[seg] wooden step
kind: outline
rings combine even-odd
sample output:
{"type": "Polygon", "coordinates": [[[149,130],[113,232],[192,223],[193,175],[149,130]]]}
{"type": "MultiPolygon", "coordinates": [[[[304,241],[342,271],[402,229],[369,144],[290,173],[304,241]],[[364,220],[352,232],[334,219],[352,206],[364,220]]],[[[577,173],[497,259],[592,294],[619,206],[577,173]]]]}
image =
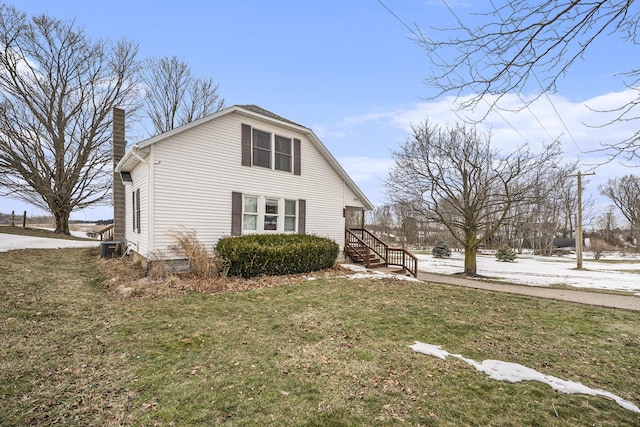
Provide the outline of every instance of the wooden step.
{"type": "Polygon", "coordinates": [[[374,268],[385,267],[386,265],[387,264],[383,261],[378,259],[375,260],[377,261],[371,262],[366,266],[369,268],[374,268]]]}

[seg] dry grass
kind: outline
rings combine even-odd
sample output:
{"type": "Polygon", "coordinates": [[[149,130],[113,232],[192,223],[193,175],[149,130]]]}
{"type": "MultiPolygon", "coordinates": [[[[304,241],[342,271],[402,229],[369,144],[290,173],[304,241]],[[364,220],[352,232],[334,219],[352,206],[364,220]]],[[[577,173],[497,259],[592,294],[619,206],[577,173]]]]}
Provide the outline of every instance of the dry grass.
{"type": "Polygon", "coordinates": [[[175,243],[171,248],[178,256],[188,260],[189,273],[199,279],[206,279],[224,276],[224,264],[220,259],[215,257],[213,251],[208,250],[206,246],[198,239],[195,231],[184,229],[176,230],[172,235],[175,243]]]}
{"type": "Polygon", "coordinates": [[[128,256],[119,258],[104,258],[96,260],[100,271],[106,278],[105,287],[109,293],[120,298],[129,298],[136,297],[151,298],[183,294],[189,291],[193,291],[206,294],[234,293],[259,290],[279,286],[294,286],[312,279],[333,278],[353,274],[353,271],[337,265],[334,268],[311,273],[282,276],[268,276],[249,279],[222,276],[203,278],[193,274],[178,274],[168,268],[145,273],[144,269],[140,263],[132,261],[128,256]]]}
{"type": "Polygon", "coordinates": [[[0,425],[199,425],[350,426],[355,425],[502,426],[599,426],[640,425],[640,417],[601,397],[554,393],[548,386],[530,382],[510,384],[493,381],[457,359],[442,360],[409,351],[414,339],[441,345],[447,350],[476,360],[497,359],[519,363],[552,375],[610,391],[638,404],[640,365],[640,314],[418,282],[351,280],[339,277],[343,272],[327,271],[324,278],[310,281],[301,276],[241,282],[225,279],[229,291],[206,294],[192,291],[199,286],[193,278],[172,278],[139,286],[140,290],[125,297],[115,290],[120,284],[134,286],[141,279],[142,267],[119,260],[99,260],[95,251],[69,249],[11,251],[0,255],[0,425]]]}

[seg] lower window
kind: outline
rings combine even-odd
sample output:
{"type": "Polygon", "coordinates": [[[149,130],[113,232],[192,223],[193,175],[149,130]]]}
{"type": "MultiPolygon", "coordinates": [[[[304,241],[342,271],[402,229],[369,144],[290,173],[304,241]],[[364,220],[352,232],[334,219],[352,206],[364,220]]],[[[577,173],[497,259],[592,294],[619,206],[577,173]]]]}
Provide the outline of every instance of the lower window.
{"type": "Polygon", "coordinates": [[[245,195],[243,198],[243,219],[242,228],[243,232],[296,232],[297,216],[297,201],[281,198],[274,198],[259,196],[253,196],[245,195]]]}

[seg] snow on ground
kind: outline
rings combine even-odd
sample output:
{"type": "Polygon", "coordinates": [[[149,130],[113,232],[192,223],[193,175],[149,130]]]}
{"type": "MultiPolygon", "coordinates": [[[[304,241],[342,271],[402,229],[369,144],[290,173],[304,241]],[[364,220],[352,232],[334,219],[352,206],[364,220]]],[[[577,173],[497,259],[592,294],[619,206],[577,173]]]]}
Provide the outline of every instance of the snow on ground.
{"type": "MultiPolygon", "coordinates": [[[[576,270],[576,256],[553,256],[545,257],[528,254],[519,254],[517,259],[513,262],[498,262],[494,254],[477,254],[477,273],[487,278],[519,284],[537,286],[565,285],[575,287],[640,292],[640,257],[628,256],[624,257],[608,255],[598,263],[586,254],[583,258],[583,270],[576,270]]],[[[431,255],[416,255],[419,261],[418,269],[423,272],[449,274],[459,273],[464,270],[464,252],[453,252],[451,258],[436,258],[431,255]]]]}
{"type": "Polygon", "coordinates": [[[479,362],[472,359],[468,359],[459,354],[451,354],[444,350],[439,346],[416,341],[414,345],[409,347],[414,351],[443,359],[445,359],[450,356],[457,358],[467,363],[475,368],[479,371],[488,375],[491,379],[513,383],[524,381],[536,381],[550,386],[556,391],[569,394],[583,394],[604,397],[612,400],[622,407],[633,412],[640,413],[640,409],[635,404],[609,392],[599,389],[593,389],[578,382],[564,380],[550,375],[546,375],[535,370],[516,363],[500,361],[501,360],[486,360],[479,362]]]}
{"type": "MultiPolygon", "coordinates": [[[[477,270],[479,274],[491,279],[526,285],[539,286],[564,285],[576,287],[628,291],[640,293],[640,257],[607,255],[603,260],[608,261],[620,260],[625,262],[596,262],[586,254],[583,260],[584,270],[577,271],[575,256],[564,256],[542,257],[529,254],[520,254],[515,262],[498,262],[493,254],[477,254],[477,270]]],[[[0,233],[0,251],[34,248],[94,247],[99,245],[100,241],[81,241],[23,236],[0,233]]],[[[463,272],[464,256],[463,252],[453,252],[451,258],[436,258],[431,255],[416,255],[419,261],[418,269],[425,272],[447,274],[463,272]]],[[[342,265],[357,272],[349,278],[400,278],[406,280],[417,280],[412,278],[379,271],[373,271],[351,264],[342,265]]],[[[78,236],[86,236],[83,232],[78,236]]]]}
{"type": "Polygon", "coordinates": [[[41,248],[49,249],[62,248],[89,247],[97,247],[100,242],[98,241],[90,241],[70,240],[39,237],[25,236],[0,233],[0,252],[18,249],[41,248]]]}
{"type": "Polygon", "coordinates": [[[403,280],[410,281],[420,281],[420,280],[409,276],[405,276],[392,273],[386,272],[379,270],[371,270],[361,265],[351,264],[341,264],[341,266],[346,268],[355,272],[355,274],[351,274],[345,277],[352,279],[358,279],[362,278],[373,279],[379,279],[390,278],[403,280]]]}

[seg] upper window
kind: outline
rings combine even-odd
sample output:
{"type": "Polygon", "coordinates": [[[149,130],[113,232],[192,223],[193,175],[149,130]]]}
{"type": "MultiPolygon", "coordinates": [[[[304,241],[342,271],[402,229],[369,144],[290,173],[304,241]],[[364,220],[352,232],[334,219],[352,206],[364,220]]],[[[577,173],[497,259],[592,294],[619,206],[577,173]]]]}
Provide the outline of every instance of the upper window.
{"type": "Polygon", "coordinates": [[[292,144],[291,139],[275,135],[275,169],[288,172],[291,172],[292,156],[292,144]]]}
{"type": "Polygon", "coordinates": [[[266,132],[261,131],[253,128],[253,165],[267,168],[271,168],[271,134],[266,132]]]}
{"type": "Polygon", "coordinates": [[[259,130],[254,128],[252,131],[252,165],[272,169],[288,172],[292,172],[293,148],[292,139],[259,130]]]}

